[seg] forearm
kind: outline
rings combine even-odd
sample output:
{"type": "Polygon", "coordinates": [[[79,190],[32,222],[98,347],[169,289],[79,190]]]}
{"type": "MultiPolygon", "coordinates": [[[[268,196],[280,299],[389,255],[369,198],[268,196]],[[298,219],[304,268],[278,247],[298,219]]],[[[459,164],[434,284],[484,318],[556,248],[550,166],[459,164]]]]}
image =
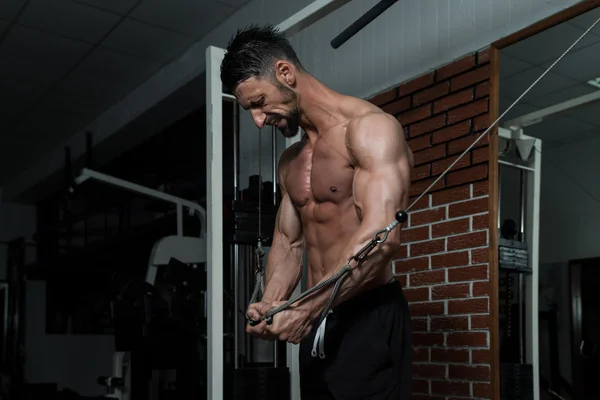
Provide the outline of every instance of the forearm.
{"type": "MultiPolygon", "coordinates": [[[[379,280],[384,269],[388,267],[389,261],[399,245],[399,228],[396,232],[392,231],[385,242],[377,244],[360,263],[354,260],[349,263],[352,269],[343,279],[332,305],[335,306],[353,297],[372,286],[375,282],[379,280]]],[[[320,282],[329,279],[337,273],[347,264],[349,259],[355,255],[374,238],[374,234],[386,225],[376,226],[371,224],[362,226],[353,236],[341,254],[334,268],[322,278],[320,282]]],[[[309,299],[311,312],[314,318],[319,317],[329,303],[335,283],[332,283],[312,296],[309,299]]]]}
{"type": "Polygon", "coordinates": [[[288,299],[298,283],[302,274],[302,253],[303,251],[301,247],[291,247],[279,241],[274,241],[267,258],[267,263],[265,273],[265,292],[262,299],[268,302],[279,301],[283,301],[288,299]]]}

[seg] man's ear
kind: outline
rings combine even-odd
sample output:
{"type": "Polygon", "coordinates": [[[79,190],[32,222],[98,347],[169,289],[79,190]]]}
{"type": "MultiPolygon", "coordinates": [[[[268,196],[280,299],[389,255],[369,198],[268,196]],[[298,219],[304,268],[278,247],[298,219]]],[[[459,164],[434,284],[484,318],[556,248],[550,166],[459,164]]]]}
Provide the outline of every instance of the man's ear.
{"type": "Polygon", "coordinates": [[[283,60],[279,60],[276,64],[275,69],[275,73],[277,78],[279,82],[291,88],[295,87],[296,83],[296,69],[292,64],[287,61],[283,60]]]}

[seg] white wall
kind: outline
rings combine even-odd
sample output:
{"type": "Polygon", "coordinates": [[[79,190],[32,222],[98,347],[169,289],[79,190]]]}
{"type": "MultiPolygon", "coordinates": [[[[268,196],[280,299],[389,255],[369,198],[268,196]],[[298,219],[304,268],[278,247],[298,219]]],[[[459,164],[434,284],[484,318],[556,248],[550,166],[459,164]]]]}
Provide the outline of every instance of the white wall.
{"type": "MultiPolygon", "coordinates": [[[[396,3],[375,21],[339,49],[333,51],[328,42],[378,1],[376,0],[354,0],[326,18],[294,36],[292,40],[306,68],[318,78],[335,89],[351,95],[367,97],[484,47],[495,41],[579,2],[575,0],[428,0],[403,0],[396,3]]],[[[7,198],[18,196],[36,183],[63,167],[65,145],[70,146],[75,159],[85,152],[85,132],[92,131],[97,142],[104,141],[166,97],[188,84],[205,71],[205,50],[208,45],[224,46],[236,29],[252,23],[280,23],[311,1],[255,0],[244,7],[190,48],[186,53],[163,69],[108,110],[74,137],[5,186],[4,191],[7,198]]],[[[162,125],[157,124],[146,133],[150,136],[172,121],[161,121],[162,125]]],[[[171,106],[178,108],[190,107],[189,102],[171,106]]],[[[203,101],[203,92],[198,101],[203,101]]],[[[161,114],[159,108],[153,112],[161,114]]]]}
{"type": "Polygon", "coordinates": [[[541,263],[554,263],[585,258],[600,257],[600,180],[598,176],[600,169],[600,158],[597,150],[600,146],[600,136],[579,143],[554,149],[543,150],[542,167],[542,199],[541,208],[540,255],[541,263]]]}
{"type": "Polygon", "coordinates": [[[98,376],[110,376],[112,372],[112,356],[114,352],[114,337],[110,335],[49,335],[45,333],[46,304],[46,282],[35,281],[27,283],[26,312],[26,333],[25,346],[26,354],[25,377],[29,383],[44,383],[57,382],[59,389],[68,388],[86,396],[100,396],[106,393],[103,387],[97,384],[96,380],[98,376]]]}

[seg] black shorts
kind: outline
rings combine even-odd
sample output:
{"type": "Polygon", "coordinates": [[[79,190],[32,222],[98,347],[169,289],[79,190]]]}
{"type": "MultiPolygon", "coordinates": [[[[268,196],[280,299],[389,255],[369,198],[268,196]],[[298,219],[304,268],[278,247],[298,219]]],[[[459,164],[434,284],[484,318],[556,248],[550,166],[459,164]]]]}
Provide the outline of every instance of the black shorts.
{"type": "Polygon", "coordinates": [[[302,400],[316,400],[325,399],[346,400],[359,399],[363,400],[382,399],[404,400],[412,398],[412,354],[411,323],[408,305],[399,282],[395,281],[359,295],[339,305],[328,316],[325,322],[324,335],[320,332],[316,322],[310,335],[300,343],[300,383],[302,400]],[[316,334],[320,340],[315,344],[316,334]]]}

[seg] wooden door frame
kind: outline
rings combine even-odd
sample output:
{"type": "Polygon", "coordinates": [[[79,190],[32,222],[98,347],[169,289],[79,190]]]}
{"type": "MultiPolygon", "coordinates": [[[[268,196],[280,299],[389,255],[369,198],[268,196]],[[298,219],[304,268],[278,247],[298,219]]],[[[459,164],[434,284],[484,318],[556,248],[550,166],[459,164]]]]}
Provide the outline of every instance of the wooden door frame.
{"type": "MultiPolygon", "coordinates": [[[[491,326],[490,331],[490,347],[492,355],[491,370],[492,398],[496,400],[500,400],[500,364],[499,341],[499,319],[498,312],[499,298],[498,275],[498,221],[499,199],[498,187],[499,182],[498,143],[498,125],[490,131],[489,142],[489,257],[490,305],[491,326]]],[[[587,12],[600,6],[600,0],[584,0],[574,5],[494,42],[490,45],[490,92],[489,117],[490,123],[495,121],[499,116],[499,51],[503,49],[587,12]]]]}

